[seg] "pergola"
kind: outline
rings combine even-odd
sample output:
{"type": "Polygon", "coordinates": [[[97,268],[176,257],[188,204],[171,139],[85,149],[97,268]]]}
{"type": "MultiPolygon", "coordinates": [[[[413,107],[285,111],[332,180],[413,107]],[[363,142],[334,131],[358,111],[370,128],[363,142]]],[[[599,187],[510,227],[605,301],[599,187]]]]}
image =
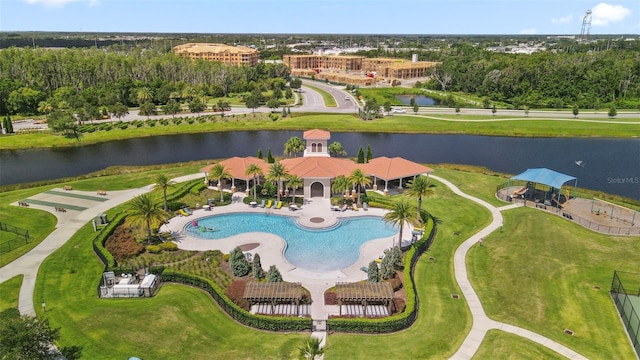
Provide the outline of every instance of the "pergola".
{"type": "Polygon", "coordinates": [[[577,178],[545,168],[535,168],[531,169],[528,169],[524,172],[510,178],[507,187],[508,190],[511,180],[516,180],[527,181],[527,188],[523,194],[525,198],[534,196],[535,188],[535,184],[541,184],[549,186],[550,190],[545,195],[544,200],[554,201],[556,204],[556,208],[560,206],[559,194],[563,185],[569,181],[574,181],[574,186],[573,195],[574,197],[577,187],[577,178]],[[551,194],[551,198],[549,198],[549,194],[551,194]]]}
{"type": "MultiPolygon", "coordinates": [[[[257,164],[265,175],[268,171],[269,165],[265,160],[250,156],[248,157],[234,157],[223,160],[218,163],[224,166],[231,176],[231,189],[232,193],[236,191],[235,180],[238,179],[245,180],[247,185],[245,191],[249,195],[249,183],[254,177],[246,174],[246,169],[252,164],[257,164]]],[[[204,173],[205,183],[207,182],[208,175],[215,164],[211,164],[199,170],[204,173]]]]}
{"type": "Polygon", "coordinates": [[[367,306],[374,304],[384,304],[387,308],[388,312],[391,313],[390,307],[393,299],[393,290],[388,282],[361,282],[357,283],[336,283],[336,291],[338,303],[340,307],[340,315],[342,315],[342,304],[360,304],[363,308],[363,315],[367,317],[367,306]]]}
{"type": "Polygon", "coordinates": [[[275,313],[275,307],[276,305],[285,303],[295,305],[296,311],[295,315],[299,315],[299,306],[303,296],[303,289],[300,283],[277,282],[267,283],[248,282],[245,288],[243,298],[252,305],[260,303],[267,303],[271,305],[271,314],[275,313]]]}

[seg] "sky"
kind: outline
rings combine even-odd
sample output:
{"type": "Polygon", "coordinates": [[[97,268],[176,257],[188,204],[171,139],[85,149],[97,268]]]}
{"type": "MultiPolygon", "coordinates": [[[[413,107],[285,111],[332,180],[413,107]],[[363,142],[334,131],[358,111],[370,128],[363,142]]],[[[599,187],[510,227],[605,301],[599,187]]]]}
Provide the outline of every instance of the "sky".
{"type": "Polygon", "coordinates": [[[604,2],[575,0],[184,0],[0,0],[0,31],[35,31],[181,33],[261,33],[328,34],[543,34],[579,35],[586,12],[591,9],[591,34],[640,34],[640,0],[608,0],[604,2]]]}

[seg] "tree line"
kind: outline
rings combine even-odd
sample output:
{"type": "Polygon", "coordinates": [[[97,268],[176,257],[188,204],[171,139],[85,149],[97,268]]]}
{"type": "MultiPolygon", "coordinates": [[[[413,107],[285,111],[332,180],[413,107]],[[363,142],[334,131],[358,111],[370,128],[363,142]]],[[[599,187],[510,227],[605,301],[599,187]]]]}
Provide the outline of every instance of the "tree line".
{"type": "Polygon", "coordinates": [[[158,105],[165,105],[171,100],[185,103],[195,98],[227,96],[232,93],[250,92],[254,90],[265,90],[275,87],[271,82],[289,78],[290,71],[285,65],[261,63],[253,67],[238,67],[215,62],[192,60],[163,51],[139,47],[128,49],[114,47],[107,49],[49,49],[11,48],[0,51],[0,114],[19,114],[30,115],[58,110],[89,108],[91,114],[96,107],[102,113],[117,105],[136,106],[148,102],[158,105]]]}

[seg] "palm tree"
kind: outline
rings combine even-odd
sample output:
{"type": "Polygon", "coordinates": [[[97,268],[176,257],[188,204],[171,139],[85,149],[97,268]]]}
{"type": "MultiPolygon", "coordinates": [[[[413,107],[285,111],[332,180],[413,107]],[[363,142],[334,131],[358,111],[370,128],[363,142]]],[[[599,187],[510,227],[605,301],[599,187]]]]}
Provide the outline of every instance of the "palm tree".
{"type": "Polygon", "coordinates": [[[334,194],[335,193],[340,193],[342,194],[349,189],[349,182],[347,178],[343,175],[338,175],[334,180],[331,188],[334,194]]]}
{"type": "Polygon", "coordinates": [[[295,194],[296,190],[304,184],[303,179],[299,177],[296,175],[289,175],[288,180],[286,185],[287,187],[292,189],[292,203],[295,204],[295,194]]]}
{"type": "Polygon", "coordinates": [[[135,197],[129,202],[125,211],[126,217],[125,223],[130,226],[142,226],[147,232],[147,242],[150,243],[152,236],[152,228],[165,221],[169,216],[169,214],[163,210],[155,200],[150,192],[135,197]]]}
{"type": "Polygon", "coordinates": [[[154,189],[161,189],[163,193],[164,209],[164,211],[168,211],[167,192],[167,190],[175,185],[175,182],[170,179],[164,174],[158,174],[155,180],[154,189]]]}
{"type": "Polygon", "coordinates": [[[280,201],[281,180],[289,175],[284,165],[277,161],[270,165],[268,172],[266,176],[267,180],[276,183],[278,187],[277,200],[280,201]]]}
{"type": "Polygon", "coordinates": [[[254,163],[250,164],[249,165],[245,171],[246,176],[253,176],[254,180],[254,201],[257,200],[257,191],[258,177],[263,174],[262,168],[258,165],[254,163]]]}
{"type": "Polygon", "coordinates": [[[299,359],[304,360],[315,360],[319,356],[324,355],[324,350],[321,346],[321,339],[314,337],[308,337],[298,349],[299,359]]]}
{"type": "Polygon", "coordinates": [[[384,215],[383,220],[389,223],[400,226],[399,237],[399,245],[403,244],[402,243],[403,229],[405,222],[409,222],[411,224],[419,224],[419,215],[416,208],[413,206],[408,198],[401,198],[393,203],[392,207],[390,211],[384,215]]]}
{"type": "Polygon", "coordinates": [[[231,179],[231,175],[223,164],[217,162],[211,170],[210,175],[211,179],[217,181],[218,190],[220,193],[220,202],[222,203],[224,200],[223,196],[222,181],[224,179],[231,179]]]}
{"type": "Polygon", "coordinates": [[[137,96],[138,104],[141,105],[152,100],[153,96],[152,92],[151,91],[148,87],[143,87],[138,89],[137,96]]]}
{"type": "Polygon", "coordinates": [[[433,185],[428,184],[428,178],[423,175],[419,175],[414,179],[407,184],[407,190],[404,194],[411,197],[416,197],[418,200],[418,204],[417,209],[419,215],[421,212],[421,207],[423,198],[431,196],[434,192],[433,185]]]}
{"type": "Polygon", "coordinates": [[[293,136],[285,143],[284,148],[284,154],[288,156],[294,156],[298,153],[304,151],[305,147],[304,143],[302,141],[299,137],[295,136],[293,136]]]}
{"type": "Polygon", "coordinates": [[[53,107],[51,103],[48,101],[40,101],[38,105],[37,111],[41,113],[45,114],[45,121],[47,118],[47,114],[51,113],[53,111],[53,107]]]}
{"type": "Polygon", "coordinates": [[[358,196],[357,199],[357,203],[360,204],[360,194],[361,194],[360,190],[367,186],[371,184],[371,179],[364,173],[362,169],[357,168],[348,176],[348,181],[351,185],[356,187],[358,196]]]}

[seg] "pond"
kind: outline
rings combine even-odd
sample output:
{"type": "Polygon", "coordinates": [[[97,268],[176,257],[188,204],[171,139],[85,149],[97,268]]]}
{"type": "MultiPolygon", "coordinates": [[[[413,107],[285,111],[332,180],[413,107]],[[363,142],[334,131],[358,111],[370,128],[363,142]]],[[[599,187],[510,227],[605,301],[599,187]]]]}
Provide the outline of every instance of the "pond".
{"type": "MultiPolygon", "coordinates": [[[[578,186],[628,197],[640,200],[640,139],[576,138],[521,138],[466,135],[391,134],[387,133],[332,133],[331,141],[337,141],[343,144],[348,156],[355,157],[360,147],[365,150],[370,144],[373,156],[402,157],[416,162],[431,164],[448,163],[481,166],[504,173],[518,174],[529,168],[546,167],[578,178],[578,186]]],[[[284,144],[291,136],[301,136],[301,131],[234,131],[160,136],[116,141],[81,147],[0,152],[0,185],[22,183],[76,176],[118,165],[146,165],[176,163],[197,160],[226,158],[234,156],[255,156],[259,148],[266,155],[269,148],[275,156],[282,156],[284,144]]]]}
{"type": "Polygon", "coordinates": [[[410,105],[411,98],[414,98],[417,105],[420,106],[430,106],[439,105],[440,101],[436,99],[422,95],[396,95],[395,98],[401,101],[405,105],[410,105]]]}

